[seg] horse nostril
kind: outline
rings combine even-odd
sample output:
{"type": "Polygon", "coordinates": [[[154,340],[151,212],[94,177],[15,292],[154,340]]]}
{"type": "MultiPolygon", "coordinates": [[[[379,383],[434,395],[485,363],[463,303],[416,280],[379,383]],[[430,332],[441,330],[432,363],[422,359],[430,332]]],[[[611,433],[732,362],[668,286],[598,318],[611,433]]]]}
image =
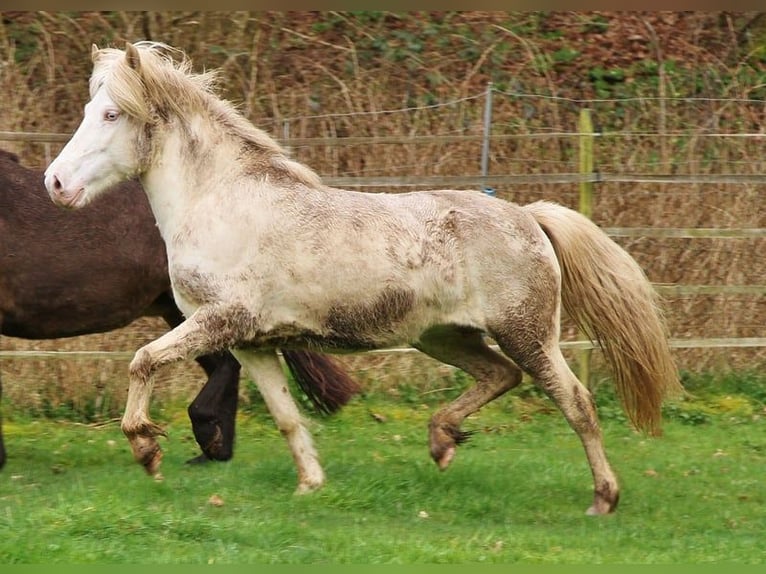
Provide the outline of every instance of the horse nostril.
{"type": "Polygon", "coordinates": [[[61,191],[62,187],[62,185],[59,179],[54,175],[53,178],[53,186],[54,190],[59,191],[61,191]]]}

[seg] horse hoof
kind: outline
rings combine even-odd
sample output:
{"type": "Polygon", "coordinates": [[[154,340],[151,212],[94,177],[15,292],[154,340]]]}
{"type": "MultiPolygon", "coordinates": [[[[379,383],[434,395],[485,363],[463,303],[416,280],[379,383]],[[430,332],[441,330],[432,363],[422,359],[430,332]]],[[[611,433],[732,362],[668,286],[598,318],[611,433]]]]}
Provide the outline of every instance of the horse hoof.
{"type": "Polygon", "coordinates": [[[601,499],[594,502],[586,511],[586,515],[593,516],[607,515],[615,511],[616,507],[616,503],[613,504],[605,500],[601,499]]]}
{"type": "Polygon", "coordinates": [[[302,495],[311,493],[316,491],[323,487],[324,483],[324,477],[323,473],[322,473],[312,478],[308,478],[304,477],[299,483],[296,489],[295,494],[302,495]]]}
{"type": "Polygon", "coordinates": [[[445,470],[450,464],[454,458],[457,446],[467,441],[473,433],[470,431],[461,431],[457,425],[449,423],[443,423],[432,420],[429,424],[429,435],[430,455],[441,471],[445,470]]]}
{"type": "Polygon", "coordinates": [[[593,502],[586,512],[587,515],[603,515],[612,513],[616,510],[620,498],[619,489],[616,482],[612,482],[604,481],[600,486],[594,490],[594,495],[593,502]]]}
{"type": "Polygon", "coordinates": [[[299,484],[296,489],[294,493],[296,495],[304,495],[312,493],[318,490],[322,487],[322,484],[299,484]]]}
{"type": "Polygon", "coordinates": [[[595,516],[604,515],[609,513],[609,510],[605,511],[602,509],[595,506],[597,505],[591,505],[586,511],[586,515],[591,516],[595,516]]]}
{"type": "Polygon", "coordinates": [[[443,455],[438,459],[437,463],[439,470],[444,471],[448,467],[454,458],[456,453],[456,449],[453,445],[452,447],[447,448],[443,455]]]}

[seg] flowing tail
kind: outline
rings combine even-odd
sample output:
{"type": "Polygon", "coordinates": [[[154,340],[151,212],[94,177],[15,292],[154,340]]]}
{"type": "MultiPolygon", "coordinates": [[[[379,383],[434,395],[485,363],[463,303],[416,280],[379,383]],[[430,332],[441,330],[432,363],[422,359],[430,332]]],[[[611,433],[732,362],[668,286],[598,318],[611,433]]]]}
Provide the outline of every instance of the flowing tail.
{"type": "Polygon", "coordinates": [[[325,414],[331,414],[336,412],[348,402],[353,396],[361,391],[360,385],[353,379],[331,358],[325,355],[303,350],[283,350],[282,355],[296,382],[318,411],[325,414]]]}
{"type": "Polygon", "coordinates": [[[600,345],[613,371],[616,388],[628,417],[636,427],[652,434],[660,434],[662,401],[666,396],[683,393],[675,363],[670,352],[667,329],[658,304],[658,296],[638,264],[632,257],[585,216],[555,203],[540,201],[524,206],[524,210],[532,215],[551,241],[562,271],[562,302],[565,310],[589,338],[600,345]]]}

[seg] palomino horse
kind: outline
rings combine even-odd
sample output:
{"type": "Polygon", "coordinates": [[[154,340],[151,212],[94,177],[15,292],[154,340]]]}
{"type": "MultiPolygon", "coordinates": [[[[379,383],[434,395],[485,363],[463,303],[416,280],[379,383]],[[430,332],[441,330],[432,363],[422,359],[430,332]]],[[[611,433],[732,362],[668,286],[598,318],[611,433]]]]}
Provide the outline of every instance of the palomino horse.
{"type": "Polygon", "coordinates": [[[615,383],[631,421],[639,428],[658,433],[663,395],[680,387],[653,289],[636,262],[585,216],[548,201],[520,206],[475,192],[449,190],[395,194],[374,194],[329,188],[312,169],[290,159],[276,142],[214,93],[211,73],[194,74],[186,57],[176,62],[168,46],[138,42],[122,50],[94,48],[90,95],[80,127],[46,171],[45,183],[53,202],[66,208],[79,209],[120,180],[139,176],[166,244],[173,294],[188,319],[173,330],[138,350],[129,368],[130,386],[122,426],[136,458],[150,474],[157,474],[162,453],[155,437],[163,432],[147,415],[155,371],[172,361],[228,348],[251,373],[288,442],[298,468],[299,492],[319,487],[325,479],[309,435],[290,396],[274,350],[278,346],[342,352],[406,344],[472,375],[476,384],[433,415],[429,428],[430,454],[441,469],[448,466],[465,435],[459,428],[465,417],[520,383],[523,369],[553,399],[581,440],[595,481],[590,515],[614,511],[619,498],[617,479],[608,463],[591,395],[569,368],[559,348],[561,304],[601,345],[614,370],[615,383]],[[486,344],[484,334],[494,337],[502,354],[486,344]]]}
{"type": "MultiPolygon", "coordinates": [[[[182,323],[183,317],[173,301],[164,246],[144,193],[137,181],[119,185],[112,201],[102,201],[75,214],[56,208],[49,199],[42,184],[43,173],[20,165],[13,154],[0,149],[0,334],[29,339],[59,338],[107,331],[123,326],[144,315],[160,315],[172,327],[182,323]]],[[[198,356],[197,361],[207,373],[208,381],[188,409],[195,436],[203,453],[193,460],[228,460],[233,455],[233,449],[240,366],[230,353],[224,351],[198,356]]],[[[328,357],[309,352],[284,351],[285,360],[299,384],[320,410],[331,412],[341,407],[360,387],[328,357]]],[[[0,468],[6,460],[0,424],[0,468]]]]}

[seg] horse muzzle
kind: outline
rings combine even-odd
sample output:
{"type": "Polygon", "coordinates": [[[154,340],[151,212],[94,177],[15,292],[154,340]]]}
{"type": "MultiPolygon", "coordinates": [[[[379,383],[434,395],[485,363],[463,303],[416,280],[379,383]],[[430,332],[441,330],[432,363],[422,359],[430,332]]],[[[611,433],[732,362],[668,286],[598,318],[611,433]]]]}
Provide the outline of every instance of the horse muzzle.
{"type": "Polygon", "coordinates": [[[69,209],[75,209],[82,207],[85,188],[83,186],[71,187],[64,186],[59,178],[56,174],[47,174],[45,177],[45,185],[52,202],[57,206],[69,209]]]}

